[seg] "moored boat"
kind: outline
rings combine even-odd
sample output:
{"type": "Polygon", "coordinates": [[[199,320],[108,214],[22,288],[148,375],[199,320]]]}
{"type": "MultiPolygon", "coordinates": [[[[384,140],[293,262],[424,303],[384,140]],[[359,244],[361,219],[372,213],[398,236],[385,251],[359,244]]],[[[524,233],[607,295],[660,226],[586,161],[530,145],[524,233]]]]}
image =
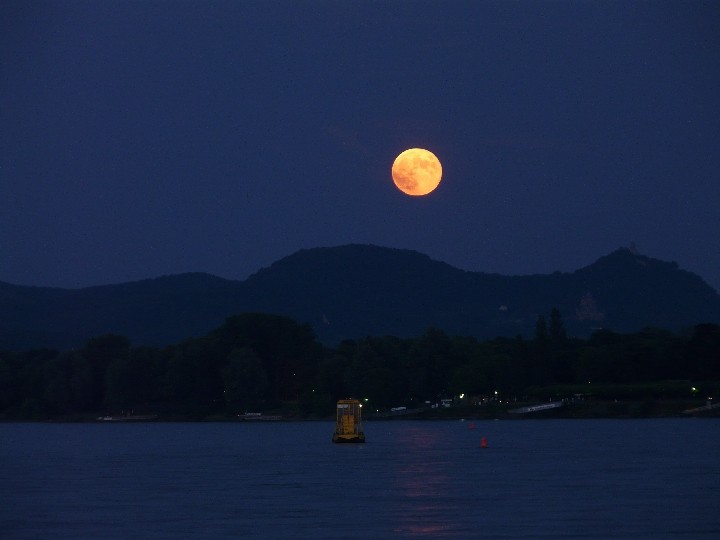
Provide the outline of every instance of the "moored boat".
{"type": "Polygon", "coordinates": [[[146,415],[134,415],[112,415],[102,416],[97,418],[98,421],[109,422],[142,422],[153,421],[158,419],[158,415],[154,414],[146,415]]]}
{"type": "Polygon", "coordinates": [[[246,413],[242,414],[238,414],[238,420],[245,421],[277,421],[282,419],[282,416],[278,415],[264,415],[261,413],[246,413]]]}

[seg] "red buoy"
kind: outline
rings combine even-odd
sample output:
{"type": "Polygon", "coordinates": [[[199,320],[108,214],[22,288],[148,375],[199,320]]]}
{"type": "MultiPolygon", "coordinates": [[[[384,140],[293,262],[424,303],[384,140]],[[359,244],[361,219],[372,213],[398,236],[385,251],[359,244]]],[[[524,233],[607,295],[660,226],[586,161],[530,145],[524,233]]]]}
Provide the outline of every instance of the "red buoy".
{"type": "Polygon", "coordinates": [[[483,436],[481,439],[481,448],[487,448],[487,442],[486,437],[483,436]]]}

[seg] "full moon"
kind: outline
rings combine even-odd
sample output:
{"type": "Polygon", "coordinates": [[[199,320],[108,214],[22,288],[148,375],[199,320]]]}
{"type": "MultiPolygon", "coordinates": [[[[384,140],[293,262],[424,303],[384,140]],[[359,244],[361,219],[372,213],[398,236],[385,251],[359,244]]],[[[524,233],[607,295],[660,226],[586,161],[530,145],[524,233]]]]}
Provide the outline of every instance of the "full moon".
{"type": "Polygon", "coordinates": [[[423,196],[431,192],[439,185],[442,175],[442,167],[438,158],[430,151],[419,148],[412,148],[399,153],[392,166],[392,178],[397,188],[408,195],[417,196],[423,196]]]}

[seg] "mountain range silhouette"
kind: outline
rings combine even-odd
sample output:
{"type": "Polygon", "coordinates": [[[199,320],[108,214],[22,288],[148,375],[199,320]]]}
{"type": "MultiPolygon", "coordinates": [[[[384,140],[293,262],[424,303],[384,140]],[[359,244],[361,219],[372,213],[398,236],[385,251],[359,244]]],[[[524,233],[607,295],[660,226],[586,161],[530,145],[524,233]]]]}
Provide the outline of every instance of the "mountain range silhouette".
{"type": "Polygon", "coordinates": [[[226,317],[240,313],[260,312],[284,315],[311,326],[321,342],[331,345],[369,335],[417,336],[432,326],[451,335],[469,335],[483,340],[498,337],[532,336],[539,316],[548,317],[553,307],[559,309],[569,336],[586,337],[599,328],[627,334],[651,326],[679,332],[700,323],[720,323],[720,295],[699,276],[679,268],[676,263],[661,261],[621,248],[574,272],[516,276],[464,271],[414,251],[358,244],[301,250],[264,268],[242,281],[228,280],[204,273],[187,273],[119,284],[70,289],[21,286],[0,282],[0,349],[23,350],[38,348],[68,349],[82,346],[87,339],[110,333],[127,336],[134,345],[162,346],[205,334],[222,324],[226,317]]]}

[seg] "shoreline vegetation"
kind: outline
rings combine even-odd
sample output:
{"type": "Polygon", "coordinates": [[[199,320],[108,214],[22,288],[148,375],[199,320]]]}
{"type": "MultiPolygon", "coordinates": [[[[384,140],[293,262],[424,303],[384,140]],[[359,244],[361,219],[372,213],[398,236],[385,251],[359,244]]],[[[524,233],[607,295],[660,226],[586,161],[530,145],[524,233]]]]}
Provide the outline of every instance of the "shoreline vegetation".
{"type": "Polygon", "coordinates": [[[164,347],[133,346],[127,337],[110,334],[91,339],[80,349],[65,350],[0,351],[0,421],[82,421],[105,422],[160,421],[276,421],[333,419],[337,400],[352,397],[363,403],[363,417],[369,421],[392,419],[637,418],[699,416],[717,416],[716,403],[720,403],[720,325],[703,323],[678,334],[653,327],[628,335],[600,329],[587,339],[567,337],[561,313],[553,308],[548,319],[539,315],[534,337],[500,337],[482,342],[469,336],[450,336],[435,327],[416,337],[376,336],[345,340],[331,348],[319,343],[310,326],[283,316],[251,313],[231,317],[209,334],[164,347]]]}

